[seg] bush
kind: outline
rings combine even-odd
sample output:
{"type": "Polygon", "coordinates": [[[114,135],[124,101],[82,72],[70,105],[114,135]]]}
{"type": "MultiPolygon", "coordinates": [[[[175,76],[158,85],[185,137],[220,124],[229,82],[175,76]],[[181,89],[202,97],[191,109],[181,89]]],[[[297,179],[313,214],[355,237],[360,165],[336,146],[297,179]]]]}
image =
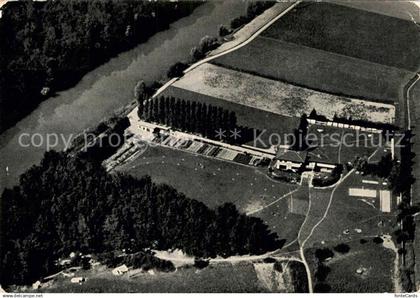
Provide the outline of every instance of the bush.
{"type": "Polygon", "coordinates": [[[307,276],[306,270],[304,265],[302,263],[298,262],[290,262],[289,264],[290,274],[295,293],[308,293],[309,291],[307,276]]]}
{"type": "Polygon", "coordinates": [[[194,62],[199,60],[205,57],[204,53],[196,46],[191,49],[190,54],[191,57],[194,62]]]}
{"type": "Polygon", "coordinates": [[[140,268],[146,271],[154,269],[165,272],[170,272],[176,270],[172,262],[166,260],[162,260],[156,257],[150,252],[140,252],[135,254],[124,256],[123,263],[130,267],[136,269],[140,268]]]}
{"type": "Polygon", "coordinates": [[[340,178],[343,171],[343,166],[340,164],[333,169],[330,176],[326,179],[317,178],[315,177],[312,182],[314,187],[323,187],[330,186],[334,184],[339,181],[340,178]]]}
{"type": "Polygon", "coordinates": [[[319,248],[321,249],[316,249],[315,253],[316,259],[317,257],[319,261],[323,261],[329,258],[334,256],[333,250],[332,252],[329,248],[319,248]]]}
{"type": "Polygon", "coordinates": [[[334,250],[340,253],[344,254],[349,252],[350,251],[350,247],[347,244],[343,243],[341,244],[340,244],[334,247],[334,250]]]}
{"type": "Polygon", "coordinates": [[[201,259],[195,259],[194,262],[194,267],[199,268],[197,269],[202,269],[208,266],[209,265],[209,261],[201,259]]]}
{"type": "Polygon", "coordinates": [[[240,16],[240,17],[235,18],[231,21],[230,26],[233,30],[237,29],[249,21],[249,19],[248,18],[244,16],[240,16]]]}
{"type": "Polygon", "coordinates": [[[256,1],[254,2],[253,2],[248,6],[247,13],[248,18],[251,19],[261,14],[267,9],[274,5],[276,3],[273,1],[256,1]]]}
{"type": "Polygon", "coordinates": [[[219,43],[216,37],[206,36],[204,36],[200,41],[199,45],[198,47],[201,52],[205,53],[214,49],[218,46],[219,46],[219,43]]]}
{"type": "Polygon", "coordinates": [[[278,272],[282,273],[283,271],[282,263],[278,261],[276,261],[273,266],[273,269],[277,271],[278,272]]]}
{"type": "Polygon", "coordinates": [[[187,68],[188,68],[188,64],[182,62],[178,62],[176,63],[170,67],[167,73],[167,77],[170,78],[179,77],[183,75],[183,71],[187,68]]]}
{"type": "Polygon", "coordinates": [[[380,237],[374,237],[372,241],[376,244],[382,244],[383,243],[383,239],[380,237]]]}
{"type": "Polygon", "coordinates": [[[277,261],[275,259],[271,257],[266,257],[268,258],[264,258],[263,262],[266,263],[274,263],[277,261]]]}
{"type": "Polygon", "coordinates": [[[317,281],[323,282],[327,279],[326,278],[331,271],[331,269],[327,266],[323,264],[319,264],[319,265],[315,274],[315,277],[317,281]]]}
{"type": "Polygon", "coordinates": [[[199,60],[205,57],[206,53],[216,48],[220,45],[217,38],[216,37],[204,36],[200,41],[198,46],[192,48],[190,52],[191,57],[194,62],[199,60]]]}
{"type": "Polygon", "coordinates": [[[314,287],[314,292],[317,293],[327,293],[331,291],[331,286],[325,283],[317,283],[314,287]]]}
{"type": "Polygon", "coordinates": [[[99,262],[111,268],[119,266],[123,262],[123,258],[118,256],[116,256],[114,252],[106,252],[101,254],[100,253],[97,257],[99,262]]]}
{"type": "Polygon", "coordinates": [[[223,25],[220,25],[219,30],[219,36],[222,37],[223,37],[229,34],[230,32],[230,30],[223,25]]]}

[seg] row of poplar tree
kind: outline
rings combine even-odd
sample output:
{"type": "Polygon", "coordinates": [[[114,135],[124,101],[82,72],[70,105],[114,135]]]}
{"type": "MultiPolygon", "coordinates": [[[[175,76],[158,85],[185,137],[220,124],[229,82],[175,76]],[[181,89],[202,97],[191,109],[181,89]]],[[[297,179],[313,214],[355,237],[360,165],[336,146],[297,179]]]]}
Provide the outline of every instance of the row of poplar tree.
{"type": "Polygon", "coordinates": [[[169,126],[175,129],[188,132],[197,133],[209,138],[221,138],[227,141],[231,132],[237,128],[237,119],[234,112],[216,106],[208,105],[204,103],[171,97],[165,97],[163,96],[144,101],[139,106],[138,114],[141,119],[147,122],[154,122],[169,126]],[[220,135],[219,131],[223,131],[225,136],[220,135]]]}

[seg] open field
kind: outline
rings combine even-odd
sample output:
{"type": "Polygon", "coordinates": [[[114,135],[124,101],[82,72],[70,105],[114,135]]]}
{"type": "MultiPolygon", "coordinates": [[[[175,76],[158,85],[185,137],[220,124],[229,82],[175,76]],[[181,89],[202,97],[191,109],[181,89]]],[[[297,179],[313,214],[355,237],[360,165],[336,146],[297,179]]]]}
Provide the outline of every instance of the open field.
{"type": "MultiPolygon", "coordinates": [[[[390,249],[386,248],[380,243],[374,243],[371,238],[365,238],[366,243],[361,244],[359,240],[350,241],[345,243],[350,247],[348,253],[341,253],[334,251],[334,256],[323,264],[329,269],[323,270],[325,274],[319,274],[320,283],[323,283],[322,287],[317,286],[319,290],[323,292],[372,293],[393,292],[393,273],[395,253],[390,249]],[[364,271],[360,274],[355,272],[359,269],[364,271]]],[[[318,246],[322,248],[328,247],[331,251],[335,245],[340,244],[344,242],[335,242],[330,245],[324,246],[318,246]]],[[[307,259],[313,259],[312,252],[306,251],[307,259]]]]}
{"type": "Polygon", "coordinates": [[[192,71],[187,73],[184,77],[174,83],[174,86],[180,88],[203,94],[239,104],[245,105],[285,116],[299,117],[304,113],[308,114],[315,108],[322,109],[322,114],[331,119],[336,115],[343,117],[386,123],[393,123],[395,115],[395,107],[391,105],[341,97],[287,84],[277,81],[228,69],[210,64],[203,64],[192,71]]]}
{"type": "Polygon", "coordinates": [[[303,3],[263,32],[263,36],[277,39],[361,59],[381,64],[409,70],[416,71],[420,63],[420,31],[415,23],[362,10],[321,2],[323,3],[303,3]],[[390,39],[389,35],[395,37],[390,39]]]}
{"type": "MultiPolygon", "coordinates": [[[[289,117],[280,115],[270,112],[261,110],[251,107],[218,98],[171,86],[163,92],[162,96],[172,96],[188,100],[192,100],[210,105],[223,107],[225,109],[235,112],[239,126],[247,127],[259,130],[260,133],[253,134],[263,141],[262,142],[258,141],[255,142],[251,141],[247,144],[262,148],[271,148],[269,138],[271,134],[275,133],[281,136],[292,133],[299,125],[299,118],[295,117],[289,117]]],[[[281,144],[285,144],[285,140],[283,138],[277,143],[281,144]]],[[[277,141],[274,137],[271,141],[277,141]]]]}
{"type": "Polygon", "coordinates": [[[366,99],[374,101],[397,102],[403,86],[408,79],[412,77],[412,73],[408,71],[338,54],[304,46],[271,38],[259,37],[246,46],[216,59],[212,63],[236,70],[240,70],[269,78],[275,79],[308,88],[334,94],[366,99]]]}
{"type": "Polygon", "coordinates": [[[287,244],[295,239],[302,217],[288,212],[288,203],[286,195],[297,188],[297,186],[272,180],[266,176],[266,168],[254,168],[208,158],[201,156],[159,146],[148,148],[144,154],[132,161],[116,168],[116,170],[130,174],[137,177],[141,177],[149,174],[155,182],[168,184],[190,197],[198,200],[213,208],[226,202],[234,203],[241,212],[260,217],[268,224],[271,230],[277,232],[279,239],[285,239],[287,244]],[[272,212],[259,212],[265,209],[272,212]]]}

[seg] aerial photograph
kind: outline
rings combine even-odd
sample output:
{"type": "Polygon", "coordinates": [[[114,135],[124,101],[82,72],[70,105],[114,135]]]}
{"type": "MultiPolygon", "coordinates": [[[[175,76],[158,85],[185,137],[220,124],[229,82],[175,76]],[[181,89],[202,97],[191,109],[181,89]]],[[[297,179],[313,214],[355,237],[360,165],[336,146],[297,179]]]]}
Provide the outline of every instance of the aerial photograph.
{"type": "Polygon", "coordinates": [[[231,293],[321,295],[347,293],[416,298],[420,287],[420,0],[63,0],[0,0],[0,294],[2,298],[37,298],[67,294],[111,293],[120,298],[129,294],[161,296],[170,293],[231,293]]]}

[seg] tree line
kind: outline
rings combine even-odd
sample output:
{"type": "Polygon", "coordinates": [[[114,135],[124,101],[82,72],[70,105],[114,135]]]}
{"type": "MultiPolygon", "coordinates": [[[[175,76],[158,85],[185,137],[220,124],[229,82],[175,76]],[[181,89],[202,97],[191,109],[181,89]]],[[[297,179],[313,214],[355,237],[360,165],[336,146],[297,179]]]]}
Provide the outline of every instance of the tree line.
{"type": "Polygon", "coordinates": [[[259,254],[276,249],[281,245],[276,233],[270,232],[262,220],[239,213],[234,204],[228,203],[214,209],[210,209],[200,202],[186,197],[170,186],[153,183],[148,176],[138,179],[122,174],[109,175],[100,164],[52,151],[46,153],[39,166],[34,166],[21,176],[19,185],[4,191],[1,197],[0,274],[1,285],[20,284],[27,284],[58,270],[55,263],[57,259],[75,251],[83,253],[102,253],[125,249],[130,252],[152,249],[180,249],[188,254],[205,258],[210,257],[249,254],[259,254]]]}
{"type": "Polygon", "coordinates": [[[67,88],[75,83],[88,71],[101,64],[109,58],[142,42],[154,34],[168,27],[170,23],[191,13],[203,1],[181,1],[177,2],[163,1],[95,0],[67,1],[59,0],[43,2],[34,2],[30,0],[7,3],[3,11],[3,15],[0,21],[0,131],[14,124],[18,119],[26,114],[55,90],[67,88]]]}
{"type": "Polygon", "coordinates": [[[163,124],[182,131],[197,133],[209,138],[215,139],[215,138],[227,141],[231,140],[230,134],[234,129],[238,129],[236,116],[234,112],[215,106],[204,103],[177,98],[162,96],[143,101],[139,106],[139,117],[145,121],[163,124]],[[218,130],[225,131],[225,136],[216,136],[218,130]]]}

